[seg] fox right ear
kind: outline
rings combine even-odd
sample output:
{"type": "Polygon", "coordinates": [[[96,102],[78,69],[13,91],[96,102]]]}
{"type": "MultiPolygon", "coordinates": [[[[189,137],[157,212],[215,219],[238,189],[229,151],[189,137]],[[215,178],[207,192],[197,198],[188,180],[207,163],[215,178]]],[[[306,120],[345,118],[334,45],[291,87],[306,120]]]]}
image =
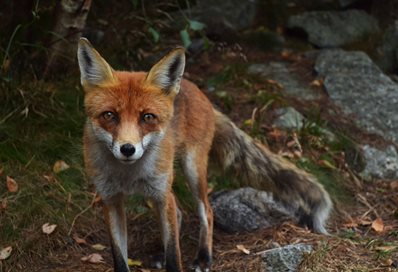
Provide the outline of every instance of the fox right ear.
{"type": "Polygon", "coordinates": [[[94,48],[89,41],[85,38],[80,38],[78,45],[78,50],[77,54],[79,66],[81,74],[81,84],[84,86],[90,85],[91,86],[101,86],[111,84],[115,81],[112,68],[101,56],[94,48]]]}

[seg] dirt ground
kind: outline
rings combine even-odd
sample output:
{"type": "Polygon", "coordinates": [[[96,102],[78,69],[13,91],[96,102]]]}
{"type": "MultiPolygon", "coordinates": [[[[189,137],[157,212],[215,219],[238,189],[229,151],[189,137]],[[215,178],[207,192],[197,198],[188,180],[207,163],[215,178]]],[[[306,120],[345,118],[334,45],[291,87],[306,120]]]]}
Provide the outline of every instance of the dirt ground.
{"type": "MultiPolygon", "coordinates": [[[[300,267],[300,271],[398,271],[398,181],[362,181],[352,165],[348,166],[344,157],[337,154],[332,159],[334,163],[333,167],[323,165],[322,171],[333,172],[338,189],[342,190],[345,200],[341,200],[338,190],[333,193],[335,207],[328,225],[329,236],[315,234],[297,226],[295,222],[286,222],[279,226],[250,233],[228,234],[216,226],[214,232],[214,256],[212,272],[253,272],[262,271],[261,252],[284,245],[302,243],[313,245],[314,252],[306,256],[300,267]],[[248,254],[237,248],[238,244],[249,250],[248,254]]],[[[188,55],[185,77],[199,85],[216,107],[224,112],[240,127],[265,143],[276,153],[286,149],[290,135],[272,128],[273,110],[279,107],[289,105],[309,116],[314,108],[318,111],[319,117],[333,132],[337,131],[355,140],[356,144],[370,143],[376,146],[383,146],[390,144],[376,136],[365,133],[353,125],[351,117],[344,116],[329,101],[321,82],[312,87],[323,94],[318,101],[304,102],[293,97],[287,98],[283,96],[283,84],[265,79],[250,77],[244,70],[249,63],[266,63],[272,61],[286,61],[300,76],[302,81],[310,85],[316,79],[312,67],[313,63],[300,54],[288,50],[280,52],[264,52],[250,45],[220,42],[215,42],[211,49],[188,55]],[[264,101],[258,101],[258,93],[263,90],[268,94],[267,101],[272,101],[261,116],[255,113],[264,106],[264,101]],[[215,92],[208,89],[209,80],[217,82],[215,92]]],[[[0,262],[0,272],[28,271],[33,272],[84,272],[113,271],[109,242],[101,210],[101,202],[81,208],[74,222],[62,218],[64,225],[59,225],[54,234],[38,238],[37,229],[30,226],[23,228],[25,241],[16,241],[13,256],[8,260],[0,262]],[[83,257],[98,252],[104,260],[97,263],[82,261],[83,257]],[[17,247],[30,242],[30,250],[17,247]],[[100,249],[91,247],[97,243],[106,247],[100,249]],[[35,249],[35,243],[40,244],[40,249],[35,249]]],[[[150,268],[151,257],[161,250],[159,229],[152,212],[141,212],[132,209],[128,211],[129,257],[136,263],[130,269],[141,272],[160,271],[150,268]]],[[[184,209],[181,242],[184,267],[188,269],[195,255],[198,237],[198,220],[191,209],[184,209]]],[[[304,156],[318,163],[329,148],[323,144],[314,148],[313,141],[318,141],[318,136],[306,131],[300,138],[304,156]]],[[[159,46],[154,46],[151,53],[146,43],[146,51],[135,49],[136,42],[133,36],[119,37],[103,54],[111,57],[110,50],[117,46],[118,54],[122,56],[132,47],[141,57],[150,56],[155,52],[159,53],[159,46]]],[[[126,29],[133,24],[118,13],[118,6],[109,12],[107,19],[115,17],[116,23],[126,29]]],[[[161,41],[165,46],[180,44],[179,36],[175,35],[161,41]]],[[[110,26],[104,43],[113,43],[109,37],[113,37],[115,29],[110,26]]],[[[85,193],[90,194],[94,189],[90,186],[85,193]]],[[[69,199],[63,201],[71,206],[69,199]]],[[[93,9],[93,17],[98,16],[93,9]]],[[[20,230],[17,225],[13,231],[20,230]]],[[[15,167],[22,169],[25,165],[15,167]]]]}

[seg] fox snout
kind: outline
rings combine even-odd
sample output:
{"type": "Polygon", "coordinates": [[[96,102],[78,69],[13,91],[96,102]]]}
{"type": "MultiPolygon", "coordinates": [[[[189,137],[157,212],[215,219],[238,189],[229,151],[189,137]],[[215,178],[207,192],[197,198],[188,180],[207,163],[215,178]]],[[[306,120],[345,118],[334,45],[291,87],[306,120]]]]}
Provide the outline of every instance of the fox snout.
{"type": "Polygon", "coordinates": [[[136,149],[135,149],[134,145],[127,143],[128,144],[123,144],[120,148],[120,152],[125,156],[128,158],[128,157],[132,156],[135,152],[136,149]]]}

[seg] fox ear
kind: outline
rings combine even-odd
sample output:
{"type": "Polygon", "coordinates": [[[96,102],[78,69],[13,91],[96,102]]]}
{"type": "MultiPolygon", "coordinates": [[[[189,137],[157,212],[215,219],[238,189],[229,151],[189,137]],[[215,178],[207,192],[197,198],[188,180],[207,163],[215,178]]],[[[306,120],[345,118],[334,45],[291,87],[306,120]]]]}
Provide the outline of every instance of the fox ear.
{"type": "Polygon", "coordinates": [[[86,38],[80,38],[78,45],[78,50],[77,54],[79,66],[81,74],[81,83],[83,86],[92,85],[96,86],[107,85],[114,82],[114,78],[111,66],[105,61],[86,38]]]}
{"type": "Polygon", "coordinates": [[[146,81],[147,83],[155,86],[163,90],[167,94],[176,94],[180,91],[180,86],[185,66],[185,50],[182,48],[176,48],[170,52],[157,63],[152,67],[147,76],[146,81]]]}

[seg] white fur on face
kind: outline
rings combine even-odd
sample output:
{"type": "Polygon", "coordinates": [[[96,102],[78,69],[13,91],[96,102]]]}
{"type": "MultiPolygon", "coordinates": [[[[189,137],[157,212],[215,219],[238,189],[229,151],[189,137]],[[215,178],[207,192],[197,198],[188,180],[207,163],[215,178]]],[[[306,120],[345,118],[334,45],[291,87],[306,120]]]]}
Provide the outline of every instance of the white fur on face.
{"type": "Polygon", "coordinates": [[[92,126],[96,138],[102,142],[104,142],[109,149],[113,154],[115,158],[126,164],[132,164],[141,158],[146,150],[151,147],[156,147],[159,142],[162,138],[164,134],[164,131],[156,132],[152,132],[145,135],[142,140],[136,143],[128,143],[135,147],[135,153],[131,156],[127,157],[121,153],[120,149],[122,145],[127,143],[120,143],[116,140],[114,140],[112,134],[100,127],[92,126]]]}

